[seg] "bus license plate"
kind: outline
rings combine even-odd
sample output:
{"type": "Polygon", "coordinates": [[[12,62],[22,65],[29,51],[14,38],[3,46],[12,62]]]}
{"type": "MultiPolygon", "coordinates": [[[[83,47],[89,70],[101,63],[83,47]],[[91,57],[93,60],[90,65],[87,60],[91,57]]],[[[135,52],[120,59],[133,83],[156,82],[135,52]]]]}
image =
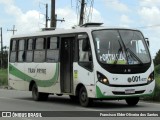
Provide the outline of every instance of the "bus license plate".
{"type": "Polygon", "coordinates": [[[131,94],[135,93],[135,89],[126,89],[125,92],[125,94],[131,94]]]}

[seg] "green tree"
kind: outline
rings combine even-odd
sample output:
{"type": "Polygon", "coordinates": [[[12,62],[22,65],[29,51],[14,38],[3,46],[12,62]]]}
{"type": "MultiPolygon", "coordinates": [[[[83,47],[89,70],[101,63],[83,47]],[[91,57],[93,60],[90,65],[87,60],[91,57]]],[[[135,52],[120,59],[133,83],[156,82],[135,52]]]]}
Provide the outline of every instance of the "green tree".
{"type": "Polygon", "coordinates": [[[160,49],[156,54],[154,61],[155,66],[160,64],[160,49]]]}

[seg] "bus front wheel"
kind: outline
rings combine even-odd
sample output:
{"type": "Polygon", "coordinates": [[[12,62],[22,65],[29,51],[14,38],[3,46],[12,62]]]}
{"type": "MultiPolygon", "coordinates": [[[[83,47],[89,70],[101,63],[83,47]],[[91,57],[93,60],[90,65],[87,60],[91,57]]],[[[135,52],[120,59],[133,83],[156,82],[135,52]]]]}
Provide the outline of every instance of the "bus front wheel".
{"type": "Polygon", "coordinates": [[[88,98],[87,92],[85,88],[86,87],[81,87],[80,91],[79,92],[79,101],[81,106],[86,107],[90,105],[91,105],[92,101],[92,99],[88,98]]]}
{"type": "Polygon", "coordinates": [[[132,98],[127,98],[125,99],[127,104],[130,106],[135,106],[139,101],[139,97],[136,97],[132,98]]]}
{"type": "Polygon", "coordinates": [[[48,99],[48,95],[50,94],[46,93],[42,93],[38,92],[38,88],[36,84],[34,84],[32,88],[32,98],[36,101],[47,100],[48,99]]]}
{"type": "Polygon", "coordinates": [[[76,102],[78,102],[78,97],[73,95],[69,95],[69,98],[70,96],[71,101],[76,102]]]}

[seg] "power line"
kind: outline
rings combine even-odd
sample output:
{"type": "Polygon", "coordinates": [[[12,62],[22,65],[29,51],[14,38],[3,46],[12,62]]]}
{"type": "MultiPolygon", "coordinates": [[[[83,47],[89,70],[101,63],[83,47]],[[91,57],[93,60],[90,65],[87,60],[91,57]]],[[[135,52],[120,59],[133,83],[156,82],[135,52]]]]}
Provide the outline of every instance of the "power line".
{"type": "Polygon", "coordinates": [[[79,18],[79,25],[82,24],[87,23],[85,22],[90,22],[92,19],[93,10],[94,0],[76,0],[76,7],[77,17],[77,21],[79,18]]]}
{"type": "MultiPolygon", "coordinates": [[[[92,19],[93,10],[94,0],[90,0],[90,5],[87,17],[87,22],[91,21],[92,19]]],[[[89,3],[88,1],[87,5],[89,3]]]]}

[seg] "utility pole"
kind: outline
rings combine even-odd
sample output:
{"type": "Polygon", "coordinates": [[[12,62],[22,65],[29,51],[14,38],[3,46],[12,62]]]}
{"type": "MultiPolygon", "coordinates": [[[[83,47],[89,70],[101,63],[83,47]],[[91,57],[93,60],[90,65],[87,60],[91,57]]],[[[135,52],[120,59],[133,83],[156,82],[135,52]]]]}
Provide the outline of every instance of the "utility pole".
{"type": "Polygon", "coordinates": [[[48,4],[46,4],[46,28],[48,28],[48,19],[49,21],[48,12],[48,4]]]}
{"type": "Polygon", "coordinates": [[[51,27],[57,28],[56,27],[56,20],[55,7],[55,0],[51,0],[51,27]]]}
{"type": "Polygon", "coordinates": [[[12,31],[14,36],[15,31],[18,31],[15,29],[15,25],[13,25],[13,29],[8,30],[7,28],[7,31],[12,31]]]}
{"type": "Polygon", "coordinates": [[[64,22],[65,21],[63,17],[63,19],[57,19],[57,15],[55,13],[55,0],[51,0],[51,19],[48,20],[51,20],[51,25],[50,26],[56,29],[57,23],[57,21],[64,22]]]}
{"type": "Polygon", "coordinates": [[[84,12],[85,4],[85,0],[81,0],[81,8],[80,13],[79,26],[83,24],[84,16],[84,12]]]}
{"type": "Polygon", "coordinates": [[[3,68],[3,38],[2,33],[3,35],[2,30],[2,26],[1,28],[1,68],[3,68]]]}

